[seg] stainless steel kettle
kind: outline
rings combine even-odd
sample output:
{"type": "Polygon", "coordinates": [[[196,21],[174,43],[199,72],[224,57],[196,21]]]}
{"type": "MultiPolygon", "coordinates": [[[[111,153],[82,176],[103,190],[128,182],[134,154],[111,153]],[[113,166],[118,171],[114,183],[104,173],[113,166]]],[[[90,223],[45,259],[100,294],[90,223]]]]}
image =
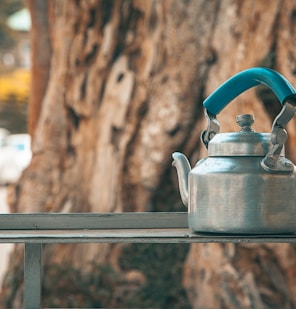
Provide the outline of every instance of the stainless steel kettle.
{"type": "Polygon", "coordinates": [[[173,164],[177,169],[180,190],[182,201],[188,208],[188,224],[193,231],[204,232],[242,234],[263,234],[296,233],[296,170],[294,164],[284,156],[284,145],[287,139],[287,133],[284,128],[296,111],[296,92],[292,85],[281,75],[275,71],[265,68],[251,68],[237,74],[223,84],[204,101],[205,113],[208,123],[208,127],[202,134],[201,138],[208,151],[208,157],[200,160],[192,170],[186,157],[182,154],[177,152],[173,153],[173,164]],[[273,90],[282,105],[282,110],[274,120],[271,133],[257,133],[251,127],[254,121],[253,115],[237,115],[237,123],[241,127],[239,132],[225,133],[219,133],[219,125],[216,116],[231,100],[244,91],[259,84],[264,84],[273,90]]]}

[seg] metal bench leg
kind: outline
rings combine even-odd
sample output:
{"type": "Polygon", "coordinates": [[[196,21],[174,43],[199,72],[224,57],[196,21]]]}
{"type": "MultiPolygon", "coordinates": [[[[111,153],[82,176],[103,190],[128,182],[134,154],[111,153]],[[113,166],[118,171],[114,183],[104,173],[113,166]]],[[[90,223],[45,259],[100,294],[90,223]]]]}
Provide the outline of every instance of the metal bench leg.
{"type": "Polygon", "coordinates": [[[25,250],[24,273],[24,309],[41,309],[41,293],[42,271],[42,243],[25,243],[25,250]]]}

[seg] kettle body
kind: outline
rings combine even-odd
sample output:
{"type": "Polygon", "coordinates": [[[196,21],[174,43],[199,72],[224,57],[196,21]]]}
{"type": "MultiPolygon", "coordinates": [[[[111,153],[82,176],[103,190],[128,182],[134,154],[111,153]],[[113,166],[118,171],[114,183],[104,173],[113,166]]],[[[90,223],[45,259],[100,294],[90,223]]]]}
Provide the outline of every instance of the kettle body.
{"type": "MultiPolygon", "coordinates": [[[[211,98],[211,102],[206,101],[204,104],[208,121],[208,128],[202,135],[202,140],[208,151],[208,157],[200,160],[192,170],[186,157],[181,153],[177,152],[173,154],[173,164],[177,169],[180,190],[183,203],[188,207],[188,224],[190,229],[197,232],[233,234],[271,234],[296,233],[296,169],[293,163],[284,157],[284,146],[287,136],[283,123],[290,120],[295,112],[295,89],[277,72],[267,69],[256,68],[247,70],[248,79],[250,75],[250,70],[256,75],[256,82],[249,83],[249,88],[262,82],[274,89],[274,84],[280,80],[281,86],[285,88],[279,90],[285,92],[283,103],[283,108],[279,116],[275,119],[271,133],[257,133],[251,127],[255,119],[250,115],[241,115],[237,117],[237,122],[241,127],[240,132],[219,133],[219,126],[215,113],[220,111],[224,106],[216,107],[215,102],[221,94],[220,88],[211,98]],[[277,77],[270,82],[265,83],[266,73],[277,77]]],[[[241,88],[240,93],[248,86],[248,82],[241,88]]],[[[229,89],[227,85],[222,85],[225,89],[229,89]]],[[[280,96],[277,89],[275,93],[280,96]]]]}
{"type": "Polygon", "coordinates": [[[296,232],[296,190],[291,190],[291,184],[295,185],[296,177],[295,171],[288,175],[266,173],[260,166],[262,158],[258,157],[220,157],[210,158],[199,161],[189,174],[189,189],[188,220],[189,226],[192,230],[202,232],[246,234],[252,234],[289,233],[296,232]]]}

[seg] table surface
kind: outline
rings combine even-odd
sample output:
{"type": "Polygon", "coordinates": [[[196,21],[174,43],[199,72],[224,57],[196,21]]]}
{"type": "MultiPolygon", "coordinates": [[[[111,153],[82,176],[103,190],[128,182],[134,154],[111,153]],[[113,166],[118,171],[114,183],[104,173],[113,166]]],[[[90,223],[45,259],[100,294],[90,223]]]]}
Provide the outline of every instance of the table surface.
{"type": "Polygon", "coordinates": [[[19,230],[15,231],[9,230],[0,230],[0,242],[3,243],[221,243],[225,242],[238,243],[292,243],[296,242],[296,235],[236,235],[214,234],[204,234],[194,233],[186,228],[180,228],[176,229],[170,228],[162,229],[93,229],[89,230],[85,229],[69,230],[19,230]]]}
{"type": "Polygon", "coordinates": [[[201,233],[194,233],[188,229],[187,220],[188,214],[183,212],[136,212],[130,213],[48,213],[4,214],[0,214],[0,243],[113,243],[206,243],[220,243],[224,242],[241,243],[292,243],[296,242],[296,234],[281,235],[277,234],[271,235],[240,235],[201,233]]]}

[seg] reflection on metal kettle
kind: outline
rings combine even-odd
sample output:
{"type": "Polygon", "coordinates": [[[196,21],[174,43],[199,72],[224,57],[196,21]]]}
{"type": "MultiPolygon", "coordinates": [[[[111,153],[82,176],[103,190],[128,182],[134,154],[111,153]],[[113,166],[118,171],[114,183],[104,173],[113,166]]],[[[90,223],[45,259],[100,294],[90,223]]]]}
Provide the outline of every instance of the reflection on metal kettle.
{"type": "Polygon", "coordinates": [[[201,138],[208,151],[208,157],[199,161],[192,170],[184,154],[177,152],[173,153],[173,164],[177,170],[179,185],[182,201],[188,208],[188,220],[189,226],[193,231],[200,232],[243,234],[263,234],[296,233],[296,170],[294,164],[284,156],[284,145],[287,139],[286,125],[294,115],[296,108],[296,92],[292,85],[281,75],[273,70],[265,68],[251,68],[237,74],[223,84],[204,101],[205,113],[208,123],[207,129],[203,132],[201,138]],[[263,84],[272,89],[282,105],[282,110],[273,122],[271,133],[258,133],[251,128],[255,118],[251,115],[237,115],[237,123],[241,127],[239,132],[225,133],[219,133],[220,128],[216,115],[232,100],[244,91],[259,84],[263,84]]]}

